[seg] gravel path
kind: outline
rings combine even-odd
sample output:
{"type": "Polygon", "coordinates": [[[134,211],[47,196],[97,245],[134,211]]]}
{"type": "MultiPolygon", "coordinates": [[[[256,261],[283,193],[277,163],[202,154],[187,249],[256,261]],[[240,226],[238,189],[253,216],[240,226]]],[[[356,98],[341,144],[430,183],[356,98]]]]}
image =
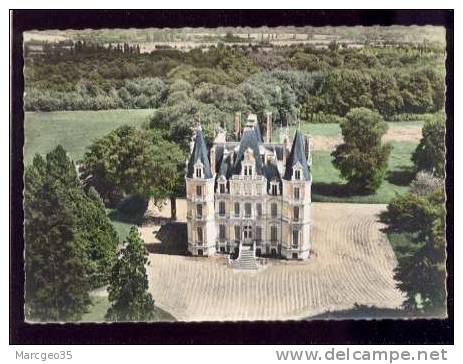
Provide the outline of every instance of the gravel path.
{"type": "Polygon", "coordinates": [[[382,226],[378,221],[378,213],[385,209],[385,205],[313,203],[314,223],[312,237],[314,254],[308,262],[291,262],[271,260],[267,268],[259,272],[238,272],[227,267],[225,259],[220,257],[202,258],[162,254],[150,254],[150,265],[148,269],[150,288],[157,306],[169,312],[179,320],[190,321],[215,320],[276,320],[299,319],[329,311],[353,308],[354,303],[382,308],[398,308],[405,297],[395,286],[392,273],[397,261],[387,239],[380,230],[382,226]]]}

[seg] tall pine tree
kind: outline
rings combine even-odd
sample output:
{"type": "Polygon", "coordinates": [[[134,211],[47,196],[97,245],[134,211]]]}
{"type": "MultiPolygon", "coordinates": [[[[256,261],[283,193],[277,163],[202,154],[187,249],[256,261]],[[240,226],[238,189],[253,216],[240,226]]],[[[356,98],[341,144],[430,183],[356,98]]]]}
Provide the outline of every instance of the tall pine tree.
{"type": "Polygon", "coordinates": [[[71,320],[78,319],[88,304],[88,290],[106,284],[115,258],[118,241],[117,234],[106,215],[104,206],[96,191],[92,190],[86,193],[79,182],[74,164],[67,156],[63,148],[58,146],[43,159],[39,154],[34,159],[32,165],[25,170],[25,230],[26,264],[26,307],[29,318],[43,320],[71,320]]]}
{"type": "Polygon", "coordinates": [[[148,264],[148,253],[145,248],[143,240],[141,239],[137,228],[133,226],[125,242],[125,246],[120,252],[118,259],[113,268],[110,280],[109,293],[109,300],[112,304],[108,310],[105,318],[112,321],[146,321],[154,319],[154,301],[151,295],[148,291],[148,280],[145,265],[148,264]]]}
{"type": "Polygon", "coordinates": [[[36,156],[32,165],[26,170],[25,179],[25,268],[26,272],[25,287],[25,313],[27,319],[45,321],[59,321],[78,320],[85,311],[90,302],[88,293],[89,287],[87,275],[87,260],[86,255],[72,210],[66,205],[62,196],[66,187],[52,174],[55,157],[59,157],[61,150],[56,150],[47,156],[46,162],[40,156],[36,156]]]}

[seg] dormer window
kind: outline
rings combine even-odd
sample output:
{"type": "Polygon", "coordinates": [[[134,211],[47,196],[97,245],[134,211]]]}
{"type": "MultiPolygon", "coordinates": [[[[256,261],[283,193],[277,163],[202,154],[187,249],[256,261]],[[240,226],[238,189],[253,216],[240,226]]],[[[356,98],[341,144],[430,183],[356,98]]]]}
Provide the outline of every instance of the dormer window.
{"type": "Polygon", "coordinates": [[[253,172],[252,166],[244,166],[244,175],[247,176],[252,176],[253,172]]]}
{"type": "Polygon", "coordinates": [[[274,183],[272,186],[272,195],[277,195],[277,187],[274,183]]]}
{"type": "Polygon", "coordinates": [[[226,184],[227,182],[224,176],[222,175],[218,178],[217,183],[217,192],[221,194],[226,194],[227,192],[227,188],[226,184]]]}
{"type": "Polygon", "coordinates": [[[246,176],[252,176],[253,174],[253,167],[255,164],[255,158],[254,158],[252,149],[248,148],[245,152],[243,163],[243,175],[246,176]]]}
{"type": "Polygon", "coordinates": [[[194,174],[195,178],[203,178],[203,165],[199,159],[198,159],[195,165],[194,166],[194,174]]]}
{"type": "Polygon", "coordinates": [[[278,195],[278,182],[274,181],[272,181],[270,185],[270,191],[271,195],[275,195],[274,196],[278,195]]]}
{"type": "Polygon", "coordinates": [[[300,163],[298,162],[293,168],[293,180],[301,180],[302,178],[302,167],[300,163]]]}

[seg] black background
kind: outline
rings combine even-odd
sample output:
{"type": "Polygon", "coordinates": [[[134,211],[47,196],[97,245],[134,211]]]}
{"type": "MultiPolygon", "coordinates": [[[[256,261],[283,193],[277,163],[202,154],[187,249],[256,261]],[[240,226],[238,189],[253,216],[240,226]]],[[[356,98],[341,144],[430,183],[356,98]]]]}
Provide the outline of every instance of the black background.
{"type": "Polygon", "coordinates": [[[12,10],[10,14],[11,43],[10,48],[11,81],[10,98],[10,323],[10,344],[453,344],[454,337],[453,316],[453,79],[453,10],[186,10],[135,10],[12,10]],[[447,96],[446,101],[447,125],[447,223],[448,319],[387,320],[285,321],[179,323],[119,324],[29,324],[24,322],[24,306],[23,216],[22,201],[23,179],[23,159],[22,150],[24,141],[23,84],[22,31],[37,29],[63,29],[153,27],[163,28],[237,26],[292,26],[357,25],[438,25],[446,27],[447,52],[446,67],[447,96]]]}

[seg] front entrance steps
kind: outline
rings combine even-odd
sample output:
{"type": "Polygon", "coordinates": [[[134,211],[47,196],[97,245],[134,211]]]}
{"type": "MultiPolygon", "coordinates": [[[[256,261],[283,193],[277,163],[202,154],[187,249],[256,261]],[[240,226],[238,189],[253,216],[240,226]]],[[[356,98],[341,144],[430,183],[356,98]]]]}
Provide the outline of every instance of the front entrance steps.
{"type": "Polygon", "coordinates": [[[229,264],[232,268],[236,269],[252,271],[253,270],[257,270],[261,268],[257,261],[255,256],[255,252],[252,246],[241,245],[238,258],[235,260],[229,259],[229,264]]]}

